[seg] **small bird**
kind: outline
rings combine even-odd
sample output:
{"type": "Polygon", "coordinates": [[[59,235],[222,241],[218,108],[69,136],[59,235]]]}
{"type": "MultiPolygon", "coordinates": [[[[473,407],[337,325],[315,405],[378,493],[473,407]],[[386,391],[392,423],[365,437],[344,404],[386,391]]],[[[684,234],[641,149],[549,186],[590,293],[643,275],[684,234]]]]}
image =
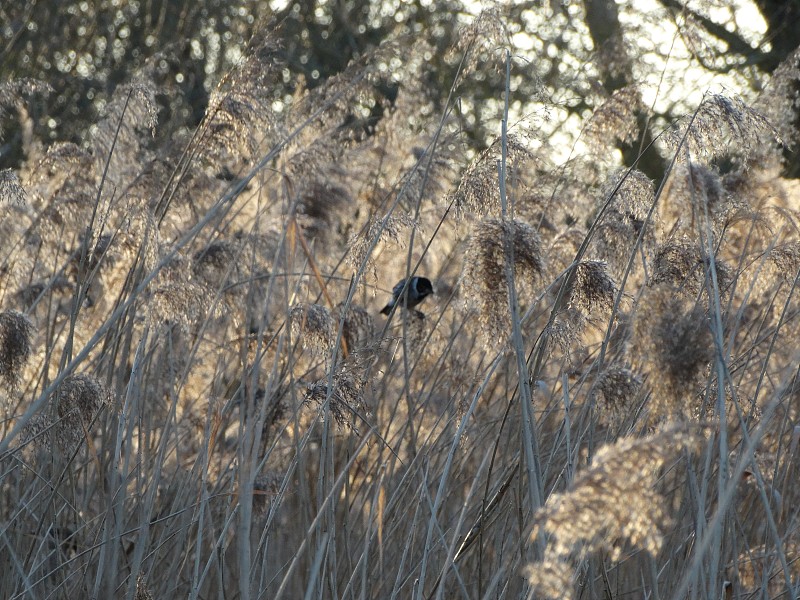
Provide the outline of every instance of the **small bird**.
{"type": "Polygon", "coordinates": [[[402,280],[395,285],[393,289],[393,296],[389,303],[381,310],[381,314],[388,315],[398,302],[402,292],[405,299],[401,304],[409,309],[413,308],[422,302],[425,298],[433,293],[433,289],[431,281],[424,277],[420,277],[414,276],[411,280],[405,291],[403,291],[406,282],[406,278],[402,280]]]}

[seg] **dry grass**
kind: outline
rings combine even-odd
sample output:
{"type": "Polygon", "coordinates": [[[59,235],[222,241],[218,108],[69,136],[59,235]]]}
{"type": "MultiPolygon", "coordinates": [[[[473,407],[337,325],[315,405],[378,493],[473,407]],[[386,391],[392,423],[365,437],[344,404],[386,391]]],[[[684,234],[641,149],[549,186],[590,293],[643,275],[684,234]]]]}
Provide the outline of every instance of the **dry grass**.
{"type": "MultiPolygon", "coordinates": [[[[310,91],[299,84],[294,99],[276,113],[269,85],[284,73],[268,30],[255,38],[239,66],[211,95],[207,114],[194,133],[161,138],[155,122],[157,91],[144,75],[118,88],[102,120],[86,134],[87,144],[34,145],[21,168],[0,172],[3,219],[0,247],[0,375],[3,415],[0,431],[0,598],[363,598],[688,597],[797,597],[798,412],[798,268],[798,187],[774,175],[778,152],[765,138],[786,128],[738,100],[714,95],[664,134],[677,164],[657,185],[635,169],[601,173],[591,155],[554,167],[520,137],[503,135],[486,150],[466,152],[450,107],[435,115],[415,85],[425,77],[424,45],[387,44],[310,91]],[[431,278],[437,293],[416,311],[397,311],[386,321],[378,314],[395,282],[414,273],[431,278]],[[382,121],[367,131],[353,116],[374,108],[388,63],[401,78],[396,103],[385,103],[382,121]]],[[[636,138],[631,109],[644,110],[632,86],[611,97],[587,122],[590,152],[636,138]]],[[[464,35],[487,58],[506,34],[490,14],[464,35]]],[[[456,83],[465,87],[481,68],[473,56],[456,83]]]]}

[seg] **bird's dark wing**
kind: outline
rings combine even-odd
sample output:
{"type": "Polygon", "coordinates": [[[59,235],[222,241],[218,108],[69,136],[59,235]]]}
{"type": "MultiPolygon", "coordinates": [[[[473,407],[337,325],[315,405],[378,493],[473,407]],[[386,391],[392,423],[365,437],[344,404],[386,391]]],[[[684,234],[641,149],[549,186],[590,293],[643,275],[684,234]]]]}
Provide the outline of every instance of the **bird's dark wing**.
{"type": "Polygon", "coordinates": [[[406,279],[403,279],[395,285],[392,292],[394,298],[398,297],[402,291],[405,284],[406,279]]]}

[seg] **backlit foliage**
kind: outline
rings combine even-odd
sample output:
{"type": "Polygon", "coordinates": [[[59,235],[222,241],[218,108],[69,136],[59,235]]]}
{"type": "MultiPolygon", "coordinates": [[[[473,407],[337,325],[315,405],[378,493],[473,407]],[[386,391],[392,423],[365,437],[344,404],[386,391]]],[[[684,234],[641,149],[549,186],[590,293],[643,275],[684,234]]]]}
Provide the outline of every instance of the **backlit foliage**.
{"type": "MultiPolygon", "coordinates": [[[[796,139],[797,55],[791,55],[759,96],[746,90],[706,93],[664,109],[637,45],[656,18],[647,16],[603,39],[593,8],[633,10],[615,3],[505,3],[469,19],[457,3],[296,3],[266,12],[264,2],[163,4],[155,2],[67,2],[58,14],[21,13],[31,2],[0,6],[1,65],[25,43],[31,71],[54,77],[50,84],[21,76],[0,83],[1,159],[0,182],[0,597],[71,598],[373,598],[676,597],[775,597],[795,592],[800,441],[797,368],[800,193],[787,147],[796,139]],[[412,309],[380,315],[396,283],[412,275],[429,277],[436,292],[412,309]],[[71,52],[54,53],[20,23],[83,34],[71,52]],[[66,86],[80,72],[86,92],[66,86]],[[512,114],[501,129],[506,98],[512,114]]],[[[738,68],[707,35],[705,12],[670,17],[697,60],[721,70],[738,68]]]]}

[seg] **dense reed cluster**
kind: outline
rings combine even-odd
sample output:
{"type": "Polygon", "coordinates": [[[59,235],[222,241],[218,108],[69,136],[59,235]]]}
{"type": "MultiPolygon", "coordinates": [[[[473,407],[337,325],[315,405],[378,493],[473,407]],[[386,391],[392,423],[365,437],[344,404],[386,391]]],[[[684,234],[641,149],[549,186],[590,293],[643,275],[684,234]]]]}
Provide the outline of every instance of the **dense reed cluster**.
{"type": "MultiPolygon", "coordinates": [[[[0,597],[256,598],[527,597],[727,597],[797,595],[800,417],[797,388],[800,250],[800,185],[780,175],[797,100],[797,54],[776,72],[759,99],[709,93],[689,115],[661,125],[632,81],[601,98],[590,95],[580,139],[569,158],[556,165],[548,140],[536,140],[521,123],[485,142],[464,135],[465,118],[452,97],[442,106],[430,93],[432,44],[423,39],[391,38],[313,85],[292,71],[278,37],[279,23],[260,27],[232,70],[209,91],[205,114],[193,124],[166,123],[157,62],[147,61],[109,94],[102,117],[78,139],[48,143],[26,134],[22,162],[0,172],[0,491],[0,597]],[[414,308],[379,315],[396,282],[413,275],[429,277],[437,293],[414,308]],[[643,122],[656,139],[640,148],[664,158],[658,181],[616,152],[641,142],[643,122]],[[289,83],[294,93],[277,97],[275,89],[289,83]]],[[[495,80],[499,100],[526,63],[497,50],[512,42],[498,12],[489,12],[466,27],[447,55],[459,68],[452,92],[495,80]]],[[[44,82],[0,81],[0,119],[16,119],[22,132],[34,130],[26,103],[50,90],[44,82]]]]}

